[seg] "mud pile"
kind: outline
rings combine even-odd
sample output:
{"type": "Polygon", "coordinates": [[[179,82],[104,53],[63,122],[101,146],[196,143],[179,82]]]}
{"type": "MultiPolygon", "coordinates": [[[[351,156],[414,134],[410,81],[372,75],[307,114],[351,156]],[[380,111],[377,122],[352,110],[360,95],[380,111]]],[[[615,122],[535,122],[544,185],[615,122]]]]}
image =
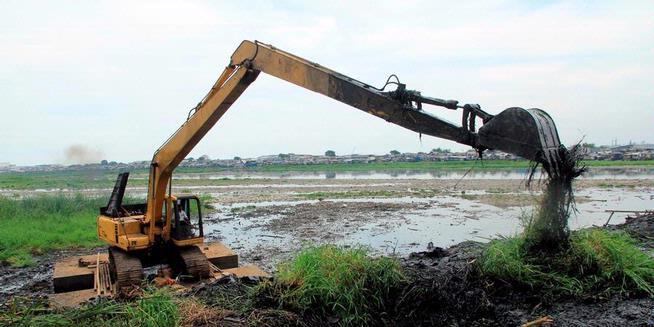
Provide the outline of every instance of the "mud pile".
{"type": "Polygon", "coordinates": [[[474,263],[487,245],[474,242],[463,242],[445,250],[441,249],[413,254],[401,262],[413,281],[398,295],[395,309],[393,313],[394,325],[403,326],[519,326],[546,316],[552,317],[554,326],[654,326],[654,300],[648,297],[634,298],[615,296],[607,298],[550,299],[528,288],[518,288],[513,285],[501,281],[484,279],[476,270],[474,263]]]}

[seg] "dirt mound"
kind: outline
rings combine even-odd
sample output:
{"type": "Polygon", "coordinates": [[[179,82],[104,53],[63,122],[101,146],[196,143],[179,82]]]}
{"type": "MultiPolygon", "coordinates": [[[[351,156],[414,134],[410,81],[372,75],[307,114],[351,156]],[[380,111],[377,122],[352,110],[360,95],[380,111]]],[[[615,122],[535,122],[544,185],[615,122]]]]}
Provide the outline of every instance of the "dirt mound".
{"type": "Polygon", "coordinates": [[[623,230],[630,234],[630,235],[646,245],[646,246],[650,248],[654,248],[654,213],[649,214],[641,215],[634,217],[630,216],[626,218],[624,223],[619,225],[611,225],[607,227],[615,230],[623,230]]]}
{"type": "MultiPolygon", "coordinates": [[[[407,326],[424,325],[481,326],[518,326],[545,316],[552,317],[555,326],[654,326],[654,301],[650,298],[629,298],[614,296],[610,298],[576,299],[550,299],[541,297],[537,292],[527,289],[518,289],[507,284],[482,278],[476,270],[474,264],[486,245],[468,241],[444,250],[439,248],[429,252],[414,253],[409,258],[403,259],[403,265],[412,279],[411,284],[406,287],[398,297],[396,317],[398,325],[407,326]]],[[[654,223],[650,220],[646,225],[651,227],[654,223]]],[[[638,225],[646,224],[642,221],[638,225]]]]}
{"type": "Polygon", "coordinates": [[[229,277],[212,282],[199,284],[184,292],[182,296],[186,298],[191,305],[187,318],[187,325],[196,326],[216,325],[225,326],[308,326],[306,317],[302,317],[295,313],[274,307],[263,297],[254,297],[252,287],[256,285],[257,281],[240,280],[229,277]],[[211,323],[206,324],[207,320],[211,323]]]}
{"type": "Polygon", "coordinates": [[[396,306],[397,323],[404,326],[423,325],[494,325],[494,307],[489,296],[480,283],[474,271],[474,260],[480,255],[484,244],[473,242],[464,242],[445,250],[438,248],[431,251],[411,254],[408,258],[402,260],[402,264],[405,268],[411,281],[402,291],[396,306]]]}

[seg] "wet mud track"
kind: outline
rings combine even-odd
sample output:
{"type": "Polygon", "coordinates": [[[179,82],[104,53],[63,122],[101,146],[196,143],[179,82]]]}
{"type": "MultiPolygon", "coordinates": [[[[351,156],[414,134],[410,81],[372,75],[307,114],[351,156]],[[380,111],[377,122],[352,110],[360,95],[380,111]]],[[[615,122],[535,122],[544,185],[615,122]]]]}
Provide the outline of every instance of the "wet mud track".
{"type": "Polygon", "coordinates": [[[0,264],[0,304],[5,302],[12,297],[39,297],[44,298],[53,293],[52,278],[55,262],[70,256],[91,254],[106,250],[106,248],[102,247],[93,249],[72,249],[59,251],[40,256],[36,265],[20,268],[12,267],[7,264],[0,264]]]}

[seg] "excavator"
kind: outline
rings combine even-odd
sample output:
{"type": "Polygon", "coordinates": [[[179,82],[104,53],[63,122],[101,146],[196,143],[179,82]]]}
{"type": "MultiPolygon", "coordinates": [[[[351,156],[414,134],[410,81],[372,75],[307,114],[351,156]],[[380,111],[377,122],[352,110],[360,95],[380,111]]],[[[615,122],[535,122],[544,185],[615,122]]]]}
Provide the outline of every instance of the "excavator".
{"type": "Polygon", "coordinates": [[[122,204],[128,177],[127,172],[119,175],[107,206],[102,208],[97,219],[97,231],[99,238],[108,244],[110,277],[118,289],[139,284],[143,279],[143,268],[164,263],[169,264],[176,273],[201,279],[210,275],[210,263],[197,245],[203,244],[201,204],[196,195],[172,195],[172,175],[174,170],[256,78],[262,72],[323,95],[418,133],[446,139],[472,147],[481,154],[486,149],[494,149],[517,155],[543,165],[545,169],[556,170],[560,161],[558,154],[561,147],[557,130],[552,119],[545,111],[538,109],[509,108],[496,115],[489,114],[476,104],[461,104],[457,101],[424,96],[418,91],[409,89],[392,74],[383,86],[378,88],[354,79],[315,63],[261,42],[245,40],[241,43],[232,55],[229,63],[208,93],[189,113],[186,120],[168,140],[155,152],[150,165],[146,204],[122,204]],[[453,124],[425,111],[423,105],[437,106],[450,110],[461,110],[461,126],[453,124]]]}

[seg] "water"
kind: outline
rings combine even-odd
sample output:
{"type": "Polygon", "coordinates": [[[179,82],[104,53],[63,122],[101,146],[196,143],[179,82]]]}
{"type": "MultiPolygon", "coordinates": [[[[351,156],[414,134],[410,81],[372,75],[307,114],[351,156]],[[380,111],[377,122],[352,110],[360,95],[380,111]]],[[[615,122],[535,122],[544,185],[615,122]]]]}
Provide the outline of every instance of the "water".
{"type": "MultiPolygon", "coordinates": [[[[531,211],[531,207],[517,207],[501,208],[456,196],[441,195],[429,198],[413,198],[415,197],[329,200],[336,203],[363,202],[409,203],[416,205],[425,204],[418,209],[405,209],[385,215],[379,219],[373,219],[361,225],[350,228],[338,225],[324,228],[324,234],[333,237],[334,229],[339,234],[335,242],[342,245],[352,245],[361,244],[369,246],[376,252],[382,254],[396,253],[402,255],[417,251],[425,250],[431,241],[434,246],[445,247],[467,240],[484,241],[501,236],[513,236],[521,230],[520,217],[531,211]]],[[[231,207],[223,206],[212,222],[207,223],[207,234],[220,237],[223,242],[241,252],[258,251],[269,248],[290,252],[300,247],[304,240],[298,239],[289,233],[276,233],[266,229],[266,224],[275,219],[283,218],[283,214],[278,213],[248,218],[233,217],[228,213],[232,208],[252,205],[252,203],[242,203],[231,207]]],[[[604,210],[654,210],[654,190],[650,188],[625,189],[619,188],[607,189],[589,188],[576,191],[576,197],[588,199],[577,205],[578,213],[570,218],[569,223],[571,229],[603,225],[610,215],[604,210]]],[[[254,203],[259,208],[269,206],[282,206],[290,208],[305,203],[314,203],[318,201],[291,201],[287,202],[266,202],[254,203]]],[[[614,214],[610,224],[624,223],[626,214],[614,214]]],[[[484,191],[467,191],[466,194],[485,194],[484,191]]]]}
{"type": "MultiPolygon", "coordinates": [[[[463,178],[470,179],[525,179],[529,169],[505,169],[483,170],[433,170],[405,170],[383,171],[339,172],[285,172],[281,173],[273,172],[250,172],[236,173],[232,172],[181,174],[176,174],[175,179],[190,179],[194,180],[207,179],[296,179],[300,180],[307,179],[376,179],[381,180],[404,179],[459,179],[463,178]]],[[[654,168],[592,168],[580,179],[654,179],[654,168]]]]}

